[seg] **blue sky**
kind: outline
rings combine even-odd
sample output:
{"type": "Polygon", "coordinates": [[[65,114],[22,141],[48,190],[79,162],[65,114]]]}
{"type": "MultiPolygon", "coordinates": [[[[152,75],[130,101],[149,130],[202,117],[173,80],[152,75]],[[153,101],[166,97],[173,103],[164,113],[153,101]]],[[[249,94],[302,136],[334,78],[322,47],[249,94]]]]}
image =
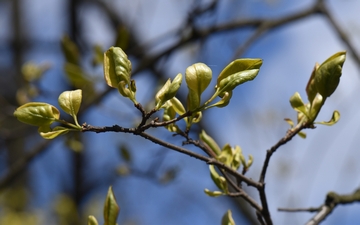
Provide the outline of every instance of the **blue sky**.
{"type": "MultiPolygon", "coordinates": [[[[315,62],[321,63],[333,54],[347,49],[326,21],[321,16],[313,16],[306,19],[275,30],[259,39],[246,53],[245,57],[262,58],[264,62],[258,77],[253,81],[238,87],[229,106],[222,109],[212,109],[204,113],[204,119],[208,119],[219,144],[241,145],[244,154],[253,154],[255,161],[248,175],[256,180],[260,171],[266,150],[277,142],[286,132],[288,125],[282,119],[287,117],[295,119],[296,114],[291,108],[288,100],[297,90],[305,100],[305,87],[315,62]]],[[[359,96],[359,70],[348,53],[340,84],[336,92],[328,100],[319,116],[319,120],[328,120],[335,109],[341,112],[341,120],[333,127],[318,126],[316,130],[306,130],[308,137],[304,140],[298,137],[279,149],[272,159],[267,178],[267,193],[274,224],[302,224],[312,215],[308,213],[289,214],[277,212],[277,207],[316,207],[322,203],[327,192],[350,193],[358,188],[359,182],[356,178],[360,169],[359,132],[360,122],[358,118],[359,106],[355,96],[359,96]]],[[[137,167],[148,165],[150,159],[164,150],[136,137],[118,134],[87,134],[83,135],[90,143],[84,154],[91,165],[88,172],[104,184],[98,193],[103,200],[109,183],[113,185],[125,218],[120,214],[119,222],[134,221],[140,224],[179,224],[220,224],[221,215],[229,208],[236,209],[225,197],[212,199],[203,194],[203,188],[214,189],[206,165],[191,158],[171,152],[167,153],[164,166],[178,165],[181,169],[179,176],[174,182],[165,186],[160,186],[141,178],[121,178],[114,180],[102,174],[111,174],[116,166],[121,163],[117,155],[117,146],[130,139],[128,146],[133,152],[137,167]]],[[[143,43],[147,43],[180,26],[189,8],[187,4],[176,1],[140,1],[114,1],[115,7],[133,27],[143,43]]],[[[231,59],[234,50],[248,34],[236,32],[239,38],[230,33],[212,38],[201,49],[195,44],[185,47],[180,53],[172,55],[164,69],[170,78],[180,72],[184,74],[186,67],[198,61],[207,62],[214,73],[214,78],[231,59]]],[[[57,43],[66,31],[67,18],[65,3],[59,0],[45,1],[31,0],[24,2],[24,16],[29,37],[48,43],[57,43]]],[[[71,164],[67,160],[68,154],[61,143],[55,143],[53,148],[33,163],[32,170],[40,178],[33,183],[39,200],[49,202],[67,179],[66,173],[71,173],[71,164]]],[[[204,23],[224,22],[235,18],[258,17],[278,17],[309,6],[312,1],[245,1],[239,2],[227,0],[220,3],[221,15],[216,18],[204,19],[204,23]]],[[[131,124],[125,112],[132,113],[131,104],[114,92],[108,96],[100,106],[85,116],[86,122],[94,125],[131,124]]],[[[90,44],[101,44],[105,49],[111,46],[115,35],[107,25],[104,15],[94,7],[84,7],[81,12],[85,40],[90,44]]],[[[344,1],[335,0],[327,2],[335,17],[354,43],[360,46],[358,16],[359,2],[352,0],[344,1]]],[[[62,91],[63,85],[54,85],[66,81],[61,75],[63,59],[58,50],[29,51],[26,59],[37,62],[50,61],[54,66],[41,83],[45,87],[51,84],[53,93],[52,98],[56,105],[56,94],[62,91]]],[[[327,224],[351,224],[360,222],[358,204],[338,208],[327,220],[327,224]]],[[[148,96],[147,84],[156,85],[147,79],[146,72],[136,77],[139,92],[138,99],[148,96]]],[[[159,51],[174,40],[169,39],[154,47],[151,52],[159,51]]],[[[157,131],[156,135],[165,135],[166,140],[174,140],[167,132],[157,131]]],[[[0,35],[5,39],[11,35],[8,26],[0,35]]],[[[241,224],[241,217],[234,211],[236,224],[241,224]]],[[[95,70],[95,75],[101,79],[102,73],[95,70]]],[[[100,218],[102,200],[97,211],[100,218]]],[[[182,144],[178,138],[175,143],[182,144]]],[[[251,191],[252,196],[258,195],[251,191]]]]}

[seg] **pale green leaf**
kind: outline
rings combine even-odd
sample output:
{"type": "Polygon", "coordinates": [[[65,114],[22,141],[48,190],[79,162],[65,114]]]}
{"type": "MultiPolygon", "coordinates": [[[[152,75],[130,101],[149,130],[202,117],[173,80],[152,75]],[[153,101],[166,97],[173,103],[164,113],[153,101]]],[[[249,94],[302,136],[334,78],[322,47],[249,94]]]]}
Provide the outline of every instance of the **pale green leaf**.
{"type": "Polygon", "coordinates": [[[117,203],[111,186],[110,185],[108,192],[105,202],[104,207],[104,225],[116,225],[116,221],[120,210],[120,208],[117,203]]]}
{"type": "Polygon", "coordinates": [[[131,63],[128,59],[126,54],[125,53],[121,48],[117,47],[110,47],[104,54],[104,77],[106,81],[106,82],[109,86],[114,88],[118,88],[120,82],[123,81],[126,85],[130,85],[131,69],[131,63]]]}
{"type": "Polygon", "coordinates": [[[258,75],[259,69],[250,69],[252,70],[247,70],[236,73],[226,77],[227,78],[223,78],[216,87],[217,88],[216,92],[218,93],[218,96],[222,97],[226,92],[230,92],[236,87],[241,84],[252,80],[258,75]]]}
{"type": "Polygon", "coordinates": [[[51,130],[51,128],[47,126],[43,126],[39,127],[38,131],[41,136],[46,139],[53,139],[61,135],[68,133],[71,129],[64,127],[58,126],[51,130]]]}
{"type": "Polygon", "coordinates": [[[98,225],[98,223],[95,217],[91,215],[88,217],[88,224],[86,225],[98,225]]]}
{"type": "Polygon", "coordinates": [[[176,94],[181,85],[182,79],[182,75],[180,72],[174,79],[172,83],[169,78],[166,83],[164,85],[157,93],[155,97],[155,105],[156,103],[155,109],[160,109],[165,103],[167,101],[173,98],[176,94]]]}
{"type": "Polygon", "coordinates": [[[329,126],[333,125],[338,122],[338,121],[340,118],[340,114],[336,109],[333,113],[332,118],[328,121],[316,122],[316,124],[328,125],[329,126]]]}
{"type": "Polygon", "coordinates": [[[239,59],[235,60],[226,66],[219,75],[217,79],[217,86],[220,86],[220,83],[223,79],[228,77],[229,76],[242,71],[256,69],[260,69],[260,68],[262,64],[262,60],[261,59],[257,59],[246,58],[242,59],[239,59]]]}
{"type": "Polygon", "coordinates": [[[212,72],[211,70],[206,64],[202,63],[197,63],[190,66],[186,69],[185,78],[188,88],[195,92],[200,96],[203,91],[207,88],[211,81],[212,77],[212,72]]]}
{"type": "Polygon", "coordinates": [[[317,89],[315,79],[316,70],[318,69],[319,65],[320,64],[316,63],[314,68],[312,72],[306,87],[306,90],[309,102],[312,102],[318,92],[317,89]]]}
{"type": "Polygon", "coordinates": [[[294,109],[299,112],[301,112],[306,115],[308,115],[307,109],[299,93],[297,91],[290,99],[290,103],[293,109],[294,109]]]}
{"type": "Polygon", "coordinates": [[[216,155],[219,155],[221,153],[221,149],[220,148],[213,138],[207,134],[203,129],[199,135],[200,140],[204,142],[216,155]]]}
{"type": "Polygon", "coordinates": [[[81,103],[82,99],[82,90],[80,89],[76,89],[78,90],[70,91],[66,91],[60,94],[59,99],[58,97],[58,102],[61,108],[68,114],[74,117],[75,116],[76,116],[80,108],[81,103]]]}
{"type": "Polygon", "coordinates": [[[224,215],[222,218],[221,225],[235,225],[235,222],[232,217],[232,213],[231,210],[228,210],[224,215]]]}
{"type": "Polygon", "coordinates": [[[204,190],[205,194],[206,194],[211,197],[217,197],[223,195],[224,195],[224,193],[220,191],[211,191],[207,189],[204,190]]]}
{"type": "Polygon", "coordinates": [[[27,124],[35,126],[40,126],[49,125],[54,122],[58,120],[60,116],[60,114],[59,110],[55,107],[49,104],[40,102],[30,102],[18,107],[14,113],[14,116],[20,121],[27,124]]]}

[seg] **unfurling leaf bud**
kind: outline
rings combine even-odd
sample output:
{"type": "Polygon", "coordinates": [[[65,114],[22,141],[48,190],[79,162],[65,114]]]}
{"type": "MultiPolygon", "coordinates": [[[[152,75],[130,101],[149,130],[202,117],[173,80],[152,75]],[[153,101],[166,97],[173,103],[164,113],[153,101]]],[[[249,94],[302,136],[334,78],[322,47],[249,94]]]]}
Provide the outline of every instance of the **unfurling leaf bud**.
{"type": "Polygon", "coordinates": [[[212,77],[212,72],[210,68],[206,65],[202,63],[196,63],[186,69],[185,78],[189,91],[187,98],[187,109],[191,111],[196,109],[200,106],[201,102],[201,95],[203,91],[207,88],[211,81],[212,77]]]}
{"type": "Polygon", "coordinates": [[[126,84],[130,84],[131,70],[131,63],[128,59],[126,54],[125,53],[121,48],[117,47],[110,47],[104,54],[104,76],[106,81],[108,85],[114,88],[118,88],[119,83],[123,80],[126,84]]]}
{"type": "Polygon", "coordinates": [[[120,94],[130,99],[135,105],[137,102],[135,96],[136,89],[135,82],[131,80],[131,64],[130,60],[128,60],[127,56],[121,48],[117,47],[110,47],[104,54],[104,77],[107,83],[110,87],[117,88],[120,94]]]}
{"type": "Polygon", "coordinates": [[[168,79],[164,86],[158,91],[155,97],[156,104],[155,109],[160,109],[165,103],[167,101],[173,98],[176,94],[181,85],[182,79],[182,75],[180,72],[174,79],[172,83],[170,80],[171,79],[168,79]]]}
{"type": "Polygon", "coordinates": [[[120,210],[120,208],[117,203],[113,192],[112,189],[112,187],[109,187],[108,193],[105,201],[104,208],[104,225],[116,225],[116,221],[120,210]]]}

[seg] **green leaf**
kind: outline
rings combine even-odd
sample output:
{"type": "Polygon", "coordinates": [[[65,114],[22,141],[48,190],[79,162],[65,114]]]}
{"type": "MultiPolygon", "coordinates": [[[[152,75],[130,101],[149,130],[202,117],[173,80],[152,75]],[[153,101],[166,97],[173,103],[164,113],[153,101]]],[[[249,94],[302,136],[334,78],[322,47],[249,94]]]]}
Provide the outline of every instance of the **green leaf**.
{"type": "Polygon", "coordinates": [[[324,103],[324,99],[321,94],[317,94],[313,100],[313,102],[311,104],[310,113],[309,118],[312,123],[316,118],[320,111],[324,103]]]}
{"type": "Polygon", "coordinates": [[[200,140],[204,142],[216,155],[219,155],[221,153],[221,149],[220,148],[213,138],[207,134],[203,129],[199,135],[200,140]]]}
{"type": "Polygon", "coordinates": [[[226,144],[222,149],[220,155],[218,156],[218,160],[225,164],[225,165],[230,166],[231,166],[232,161],[233,157],[233,152],[231,146],[228,144],[226,144]]]}
{"type": "MultiPolygon", "coordinates": [[[[242,150],[239,145],[235,146],[235,148],[233,152],[233,158],[231,164],[232,166],[231,167],[235,170],[236,170],[240,167],[241,163],[242,150]]],[[[245,164],[242,165],[246,166],[245,164]]]]}
{"type": "Polygon", "coordinates": [[[223,195],[224,193],[220,191],[211,191],[207,189],[204,190],[205,194],[206,194],[211,197],[217,197],[223,195]]]}
{"type": "Polygon", "coordinates": [[[261,59],[257,59],[246,58],[242,59],[239,59],[235,60],[226,66],[219,75],[217,81],[217,86],[220,86],[220,82],[224,79],[231,75],[235,74],[242,71],[256,69],[260,69],[261,65],[262,65],[262,61],[261,59]]]}
{"type": "Polygon", "coordinates": [[[209,165],[210,174],[213,181],[218,188],[222,191],[226,193],[228,193],[228,188],[226,179],[218,174],[213,165],[209,165]]]}
{"type": "Polygon", "coordinates": [[[347,52],[343,51],[337,53],[333,55],[320,65],[318,69],[316,70],[315,75],[315,83],[318,93],[319,93],[325,98],[330,97],[331,95],[336,89],[340,81],[340,79],[342,72],[342,67],[345,61],[346,57],[346,53],[347,52]]]}
{"type": "MultiPolygon", "coordinates": [[[[212,107],[216,107],[220,108],[224,107],[228,105],[232,96],[232,91],[228,92],[223,93],[222,98],[221,100],[209,106],[205,107],[205,109],[208,109],[212,107]]],[[[209,101],[206,103],[207,104],[209,101]]]]}
{"type": "Polygon", "coordinates": [[[117,203],[111,186],[110,185],[108,192],[105,202],[104,207],[104,225],[116,225],[116,222],[120,209],[117,203]]]}
{"type": "Polygon", "coordinates": [[[222,218],[221,225],[235,225],[235,222],[232,217],[232,213],[231,210],[228,210],[224,215],[222,218]]]}
{"type": "Polygon", "coordinates": [[[318,92],[317,89],[315,81],[315,76],[317,68],[318,70],[319,65],[320,64],[316,63],[311,75],[307,84],[306,89],[307,94],[309,102],[312,102],[318,92]]]}
{"type": "Polygon", "coordinates": [[[236,73],[226,77],[227,78],[222,79],[216,87],[216,92],[218,96],[223,97],[223,95],[227,92],[231,92],[234,88],[243,83],[249,81],[253,80],[257,75],[259,71],[259,69],[250,69],[252,70],[247,70],[236,73]]]}
{"type": "Polygon", "coordinates": [[[14,115],[20,121],[27,124],[35,126],[40,126],[49,125],[54,122],[58,120],[60,116],[60,114],[59,110],[55,107],[49,104],[40,102],[31,102],[23,105],[19,107],[15,110],[14,115]]]}
{"type": "Polygon", "coordinates": [[[155,97],[155,105],[156,103],[155,109],[160,109],[165,103],[167,101],[173,98],[176,94],[181,85],[182,79],[182,75],[180,72],[174,79],[172,83],[169,78],[166,83],[164,85],[157,93],[155,97]]]}
{"type": "Polygon", "coordinates": [[[299,93],[297,91],[290,99],[290,103],[293,109],[294,109],[299,112],[301,112],[305,115],[308,115],[307,109],[299,93]]]}
{"type": "Polygon", "coordinates": [[[38,131],[41,136],[46,139],[53,139],[59,136],[67,133],[73,129],[68,128],[59,126],[55,127],[52,131],[50,127],[45,125],[46,126],[43,126],[39,127],[38,131]]]}
{"type": "Polygon", "coordinates": [[[98,223],[95,217],[91,215],[88,217],[88,224],[86,225],[98,225],[98,223]]]}
{"type": "Polygon", "coordinates": [[[317,124],[327,125],[329,126],[333,125],[338,122],[338,121],[340,118],[340,114],[336,109],[333,113],[332,118],[331,117],[330,121],[315,122],[317,124]]]}
{"type": "Polygon", "coordinates": [[[172,104],[171,105],[175,111],[178,115],[181,115],[186,113],[185,108],[181,102],[175,97],[172,98],[168,101],[172,104]]]}
{"type": "Polygon", "coordinates": [[[110,47],[104,54],[104,75],[106,82],[110,87],[117,88],[119,87],[119,84],[122,80],[126,85],[130,85],[131,69],[131,63],[128,59],[127,55],[125,53],[121,48],[117,47],[110,47]]]}
{"type": "MultiPolygon", "coordinates": [[[[70,91],[66,91],[60,94],[59,99],[58,97],[58,102],[63,111],[70,115],[74,117],[74,119],[75,119],[78,112],[79,111],[82,99],[82,90],[80,89],[76,89],[78,90],[70,91]]],[[[77,125],[77,120],[75,120],[77,125]]]]}

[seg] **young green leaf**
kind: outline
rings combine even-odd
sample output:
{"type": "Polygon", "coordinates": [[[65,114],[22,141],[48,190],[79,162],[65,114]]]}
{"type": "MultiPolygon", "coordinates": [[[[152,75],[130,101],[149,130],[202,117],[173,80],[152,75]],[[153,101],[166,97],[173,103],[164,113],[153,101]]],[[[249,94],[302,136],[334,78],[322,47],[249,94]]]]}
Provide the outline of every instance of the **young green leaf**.
{"type": "Polygon", "coordinates": [[[342,72],[342,67],[345,61],[346,57],[346,53],[347,52],[343,51],[335,54],[330,57],[324,62],[318,68],[315,73],[315,83],[318,93],[319,93],[325,98],[330,97],[331,95],[336,89],[340,81],[340,79],[342,72]]]}
{"type": "Polygon", "coordinates": [[[206,194],[211,197],[217,197],[223,195],[224,193],[220,191],[211,191],[207,189],[204,190],[205,194],[206,194]]]}
{"type": "Polygon", "coordinates": [[[95,217],[91,215],[88,217],[88,224],[86,225],[98,225],[98,223],[95,217]]]}
{"type": "Polygon", "coordinates": [[[14,115],[20,121],[27,124],[35,126],[40,126],[49,125],[54,122],[58,120],[60,116],[60,114],[59,110],[55,107],[49,104],[40,102],[31,102],[23,105],[19,107],[15,110],[14,115]]]}
{"type": "Polygon", "coordinates": [[[226,92],[230,92],[236,87],[241,84],[254,79],[257,75],[259,71],[259,69],[250,69],[252,70],[247,70],[236,73],[228,76],[219,81],[219,82],[216,86],[216,92],[218,96],[222,97],[226,92]]]}
{"type": "Polygon", "coordinates": [[[155,105],[156,103],[155,109],[159,109],[163,106],[165,102],[173,98],[176,94],[181,85],[182,79],[182,75],[180,72],[174,79],[172,83],[170,80],[171,79],[168,79],[164,86],[158,91],[155,97],[155,105]]]}
{"type": "Polygon", "coordinates": [[[104,54],[104,75],[106,82],[109,86],[114,88],[118,88],[120,81],[124,81],[126,84],[130,85],[131,67],[131,63],[128,59],[126,54],[125,53],[121,48],[117,47],[110,47],[104,54]]]}
{"type": "Polygon", "coordinates": [[[290,99],[290,103],[293,109],[294,109],[299,112],[301,112],[305,115],[307,115],[309,114],[305,105],[299,93],[297,91],[290,99]]]}
{"type": "Polygon", "coordinates": [[[60,94],[59,99],[58,97],[58,102],[60,106],[67,114],[71,115],[74,119],[76,124],[78,125],[77,118],[77,114],[80,108],[81,103],[82,99],[82,90],[80,89],[76,89],[78,90],[70,91],[66,91],[60,94]]]}
{"type": "Polygon", "coordinates": [[[116,225],[116,222],[120,209],[117,203],[111,186],[110,185],[108,192],[105,202],[104,207],[104,225],[116,225]]]}
{"type": "Polygon", "coordinates": [[[73,129],[68,128],[64,127],[58,126],[51,130],[51,128],[50,127],[45,125],[46,126],[43,126],[39,127],[38,131],[41,136],[46,139],[52,139],[56,138],[56,137],[67,133],[73,129]]]}
{"type": "Polygon", "coordinates": [[[340,114],[336,109],[333,113],[332,118],[331,117],[330,121],[315,122],[317,124],[327,125],[329,126],[333,125],[338,122],[338,121],[340,118],[340,114]]]}
{"type": "Polygon", "coordinates": [[[231,75],[242,71],[256,69],[260,69],[260,68],[262,64],[262,60],[260,59],[255,59],[245,58],[243,59],[239,59],[235,60],[226,66],[222,71],[218,77],[217,82],[217,86],[219,86],[221,81],[231,75]]]}
{"type": "MultiPolygon", "coordinates": [[[[201,103],[201,95],[206,88],[207,88],[211,81],[212,77],[212,72],[210,68],[206,65],[202,63],[197,63],[190,66],[186,69],[185,78],[189,91],[187,98],[187,110],[192,111],[193,111],[199,108],[201,103]]],[[[192,119],[188,120],[192,122],[192,119]]]]}
{"type": "Polygon", "coordinates": [[[313,122],[316,118],[320,111],[324,103],[324,99],[321,94],[317,94],[313,100],[313,103],[312,101],[311,106],[309,116],[310,121],[313,122]]]}
{"type": "Polygon", "coordinates": [[[207,88],[211,81],[212,77],[212,72],[211,70],[206,64],[202,63],[197,63],[192,65],[187,68],[185,74],[185,78],[188,88],[192,90],[198,94],[200,96],[203,91],[207,88]]]}
{"type": "Polygon", "coordinates": [[[312,102],[318,92],[317,89],[315,79],[316,70],[318,69],[319,65],[320,64],[316,63],[311,75],[307,84],[306,89],[307,94],[309,102],[312,102]]]}
{"type": "Polygon", "coordinates": [[[209,165],[210,174],[213,181],[218,188],[222,191],[226,193],[228,193],[228,187],[226,179],[218,174],[213,165],[209,165]]]}
{"type": "Polygon", "coordinates": [[[235,222],[232,217],[232,213],[231,210],[228,210],[224,215],[222,218],[221,225],[235,225],[235,222]]]}
{"type": "Polygon", "coordinates": [[[221,149],[220,148],[213,138],[207,134],[203,129],[199,135],[200,140],[204,142],[216,155],[219,155],[221,153],[221,149]]]}

